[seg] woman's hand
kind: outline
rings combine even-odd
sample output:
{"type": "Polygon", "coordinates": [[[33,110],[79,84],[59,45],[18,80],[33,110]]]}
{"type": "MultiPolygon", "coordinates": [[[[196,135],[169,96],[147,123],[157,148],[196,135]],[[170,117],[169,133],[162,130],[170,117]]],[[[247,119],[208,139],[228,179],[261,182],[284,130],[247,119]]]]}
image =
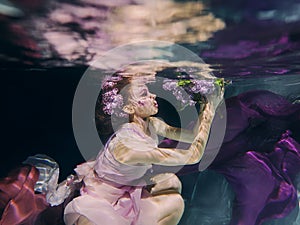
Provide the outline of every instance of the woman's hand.
{"type": "Polygon", "coordinates": [[[216,92],[217,92],[216,94],[207,96],[208,104],[209,104],[214,108],[212,109],[216,110],[219,104],[223,101],[225,88],[224,87],[224,82],[225,82],[223,78],[222,80],[223,84],[222,85],[218,85],[214,86],[216,87],[216,92]]]}

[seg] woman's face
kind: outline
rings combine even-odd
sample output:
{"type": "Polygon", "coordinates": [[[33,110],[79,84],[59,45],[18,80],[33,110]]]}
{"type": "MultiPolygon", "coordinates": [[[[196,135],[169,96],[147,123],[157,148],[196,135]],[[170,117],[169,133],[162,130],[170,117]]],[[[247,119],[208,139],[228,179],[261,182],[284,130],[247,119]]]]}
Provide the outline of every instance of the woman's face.
{"type": "Polygon", "coordinates": [[[132,84],[129,91],[129,101],[132,105],[133,106],[135,111],[134,113],[138,116],[144,118],[151,116],[157,113],[158,111],[158,105],[155,99],[156,95],[149,92],[148,88],[146,85],[142,84],[132,84]]]}

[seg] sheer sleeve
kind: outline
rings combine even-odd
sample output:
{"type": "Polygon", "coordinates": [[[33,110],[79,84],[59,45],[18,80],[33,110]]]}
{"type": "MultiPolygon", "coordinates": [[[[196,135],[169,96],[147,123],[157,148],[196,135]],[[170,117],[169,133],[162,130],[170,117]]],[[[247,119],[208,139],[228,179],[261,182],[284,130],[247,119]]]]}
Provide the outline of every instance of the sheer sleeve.
{"type": "Polygon", "coordinates": [[[155,145],[153,138],[146,135],[141,129],[139,133],[138,130],[132,129],[123,130],[120,135],[115,138],[114,149],[113,154],[116,159],[120,162],[124,164],[133,165],[149,165],[154,164],[168,166],[173,166],[186,165],[198,163],[201,159],[203,155],[207,142],[210,131],[210,127],[215,113],[214,106],[208,103],[206,108],[200,116],[201,124],[198,129],[198,132],[188,150],[172,148],[161,148],[157,147],[157,142],[155,145]]]}
{"type": "MultiPolygon", "coordinates": [[[[137,165],[141,164],[146,165],[154,164],[161,165],[170,165],[174,166],[179,165],[189,164],[189,160],[192,156],[192,152],[187,150],[174,149],[164,148],[152,147],[152,149],[148,149],[146,150],[143,145],[143,151],[137,151],[131,148],[127,145],[122,142],[118,142],[115,149],[114,154],[115,157],[119,162],[130,165],[137,165]]],[[[141,142],[136,144],[141,145],[141,142]]]]}
{"type": "Polygon", "coordinates": [[[116,135],[116,136],[111,142],[109,149],[117,160],[123,164],[132,165],[149,165],[153,164],[164,165],[179,165],[186,164],[191,156],[191,152],[187,150],[172,149],[166,148],[161,148],[157,147],[157,142],[155,138],[147,135],[139,129],[132,125],[128,125],[120,130],[116,135]]]}
{"type": "Polygon", "coordinates": [[[195,137],[195,132],[194,134],[193,130],[189,130],[181,128],[173,127],[167,124],[163,121],[155,117],[150,117],[150,123],[153,127],[156,133],[164,137],[170,138],[170,139],[188,143],[192,143],[193,142],[195,137]]]}

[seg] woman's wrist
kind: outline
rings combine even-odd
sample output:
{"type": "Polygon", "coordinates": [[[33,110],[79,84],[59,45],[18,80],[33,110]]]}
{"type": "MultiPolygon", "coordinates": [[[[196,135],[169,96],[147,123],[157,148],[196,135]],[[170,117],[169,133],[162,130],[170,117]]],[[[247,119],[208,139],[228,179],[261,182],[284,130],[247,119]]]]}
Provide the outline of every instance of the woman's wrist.
{"type": "Polygon", "coordinates": [[[215,114],[218,104],[216,104],[213,102],[208,102],[206,105],[206,107],[204,111],[203,112],[203,117],[208,116],[206,115],[210,115],[210,117],[213,117],[215,114]]]}

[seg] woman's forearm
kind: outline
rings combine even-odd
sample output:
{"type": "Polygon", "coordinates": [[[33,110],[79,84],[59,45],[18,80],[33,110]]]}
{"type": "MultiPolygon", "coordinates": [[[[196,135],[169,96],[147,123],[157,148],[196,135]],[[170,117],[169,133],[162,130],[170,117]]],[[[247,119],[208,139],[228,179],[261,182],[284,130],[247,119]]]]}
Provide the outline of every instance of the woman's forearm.
{"type": "Polygon", "coordinates": [[[197,130],[194,130],[197,134],[193,141],[191,145],[188,150],[180,149],[173,149],[161,148],[157,149],[160,154],[159,159],[155,162],[156,164],[165,165],[175,166],[180,165],[189,165],[198,163],[201,159],[203,155],[207,144],[211,126],[215,113],[215,106],[211,103],[207,103],[205,109],[199,117],[200,125],[197,130]]]}
{"type": "Polygon", "coordinates": [[[193,130],[184,129],[171,126],[167,124],[163,121],[158,118],[154,117],[153,116],[150,120],[150,124],[154,127],[155,131],[157,134],[170,139],[174,140],[188,143],[192,143],[196,135],[195,134],[193,131],[193,130]]]}
{"type": "Polygon", "coordinates": [[[211,126],[215,113],[215,108],[213,104],[209,103],[207,103],[207,104],[204,111],[203,112],[200,116],[199,121],[200,119],[200,125],[197,131],[197,135],[188,150],[192,152],[192,155],[187,164],[192,164],[196,163],[200,161],[202,157],[207,144],[211,126]]]}
{"type": "Polygon", "coordinates": [[[151,151],[136,151],[131,148],[129,148],[121,142],[116,144],[114,154],[117,160],[125,164],[133,165],[146,164],[153,164],[169,166],[173,166],[190,164],[194,164],[200,161],[202,157],[207,143],[211,125],[213,118],[215,114],[214,108],[209,103],[201,115],[201,124],[198,129],[198,133],[196,137],[188,150],[183,149],[161,148],[155,148],[151,151]]]}

